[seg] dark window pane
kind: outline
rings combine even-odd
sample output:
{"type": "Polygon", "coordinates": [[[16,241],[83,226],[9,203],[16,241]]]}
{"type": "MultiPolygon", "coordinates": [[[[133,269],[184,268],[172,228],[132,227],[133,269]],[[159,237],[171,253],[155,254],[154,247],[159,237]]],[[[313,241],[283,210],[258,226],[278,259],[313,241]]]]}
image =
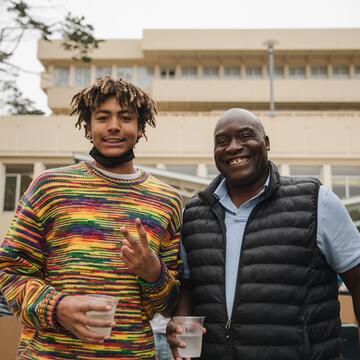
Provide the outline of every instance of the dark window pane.
{"type": "Polygon", "coordinates": [[[12,211],[15,209],[16,191],[16,185],[17,177],[15,176],[6,176],[5,185],[4,209],[4,211],[12,211]]]}

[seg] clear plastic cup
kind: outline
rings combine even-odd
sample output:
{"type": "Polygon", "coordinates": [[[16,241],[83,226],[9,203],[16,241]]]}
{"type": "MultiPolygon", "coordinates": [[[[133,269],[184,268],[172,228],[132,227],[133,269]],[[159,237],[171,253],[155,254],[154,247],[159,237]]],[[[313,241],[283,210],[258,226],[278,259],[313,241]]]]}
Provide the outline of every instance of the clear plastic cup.
{"type": "MultiPolygon", "coordinates": [[[[87,311],[86,315],[94,319],[103,320],[114,321],[115,313],[119,299],[114,297],[105,295],[90,294],[86,295],[91,299],[90,300],[98,303],[102,303],[105,305],[110,305],[111,309],[108,311],[87,311]]],[[[112,327],[96,327],[88,326],[88,329],[99,334],[106,336],[110,336],[112,327]]]]}
{"type": "Polygon", "coordinates": [[[179,325],[183,329],[183,333],[177,335],[177,339],[186,343],[186,348],[178,348],[179,355],[182,357],[200,357],[201,353],[202,345],[202,339],[203,333],[202,329],[205,316],[179,316],[177,317],[173,317],[174,322],[179,325]]]}

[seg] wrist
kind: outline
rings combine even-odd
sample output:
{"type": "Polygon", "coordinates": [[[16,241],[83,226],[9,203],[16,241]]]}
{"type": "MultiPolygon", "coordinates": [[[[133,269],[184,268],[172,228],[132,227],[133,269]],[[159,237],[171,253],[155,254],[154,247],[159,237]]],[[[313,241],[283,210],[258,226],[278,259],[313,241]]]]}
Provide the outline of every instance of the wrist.
{"type": "Polygon", "coordinates": [[[162,264],[159,258],[156,255],[156,262],[154,262],[154,265],[150,266],[151,271],[148,271],[144,276],[138,277],[141,279],[149,283],[154,283],[160,280],[162,269],[162,264]]]}
{"type": "Polygon", "coordinates": [[[146,285],[151,287],[155,287],[159,285],[163,281],[165,274],[165,270],[166,268],[164,263],[158,258],[158,269],[153,275],[145,277],[139,277],[140,284],[146,285]]]}

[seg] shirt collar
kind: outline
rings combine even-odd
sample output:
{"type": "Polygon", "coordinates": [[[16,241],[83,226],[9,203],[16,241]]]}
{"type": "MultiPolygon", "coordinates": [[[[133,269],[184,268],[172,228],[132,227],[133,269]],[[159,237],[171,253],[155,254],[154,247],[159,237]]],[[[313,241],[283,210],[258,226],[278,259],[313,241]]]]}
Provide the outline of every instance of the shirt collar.
{"type": "MultiPolygon", "coordinates": [[[[224,177],[214,192],[214,195],[224,207],[228,208],[229,203],[230,201],[232,205],[231,208],[234,206],[236,208],[233,204],[229,196],[228,191],[226,184],[226,180],[224,177]]],[[[270,178],[270,174],[269,174],[266,180],[263,188],[254,196],[243,204],[242,206],[246,204],[252,200],[259,197],[264,193],[265,193],[269,186],[270,178]]]]}

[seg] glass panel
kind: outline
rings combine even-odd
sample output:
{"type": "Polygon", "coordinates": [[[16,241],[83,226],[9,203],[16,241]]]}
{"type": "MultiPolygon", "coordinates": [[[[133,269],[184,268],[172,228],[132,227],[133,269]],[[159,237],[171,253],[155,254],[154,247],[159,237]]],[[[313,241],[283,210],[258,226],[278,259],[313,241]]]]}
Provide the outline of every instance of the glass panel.
{"type": "Polygon", "coordinates": [[[4,211],[13,211],[15,210],[16,198],[16,190],[17,176],[15,175],[6,175],[5,181],[4,208],[3,206],[4,211]]]}
{"type": "Polygon", "coordinates": [[[241,76],[240,66],[225,66],[224,69],[224,76],[230,78],[240,78],[241,76]]]}
{"type": "Polygon", "coordinates": [[[21,197],[28,187],[32,180],[33,176],[33,164],[9,164],[5,165],[6,171],[5,191],[4,204],[4,211],[14,211],[19,199],[21,197]]]}
{"type": "Polygon", "coordinates": [[[175,76],[175,68],[171,67],[162,67],[160,70],[160,77],[163,78],[174,78],[175,76]]]}
{"type": "Polygon", "coordinates": [[[346,207],[350,215],[350,216],[354,222],[360,222],[360,203],[354,203],[356,204],[352,204],[346,205],[346,207]]]}
{"type": "MultiPolygon", "coordinates": [[[[122,79],[129,81],[132,81],[133,77],[133,67],[125,66],[121,67],[118,67],[117,70],[117,78],[122,79]]],[[[140,69],[139,70],[140,72],[140,69]]]]}
{"type": "Polygon", "coordinates": [[[345,178],[333,178],[332,181],[332,190],[339,198],[344,199],[346,198],[346,182],[345,178]]]}
{"type": "Polygon", "coordinates": [[[96,69],[96,78],[99,78],[107,76],[111,76],[112,70],[110,66],[97,66],[96,69]]]}
{"type": "Polygon", "coordinates": [[[355,176],[360,176],[360,166],[332,166],[332,174],[335,175],[345,175],[350,176],[348,175],[355,176]]]}
{"type": "Polygon", "coordinates": [[[20,193],[20,196],[22,196],[29,186],[32,180],[32,176],[28,175],[21,175],[20,193]]]}
{"type": "Polygon", "coordinates": [[[203,76],[207,78],[217,78],[219,75],[219,67],[217,66],[205,66],[203,69],[203,76]]]}
{"type": "Polygon", "coordinates": [[[6,173],[9,174],[19,173],[28,174],[32,174],[33,172],[33,165],[31,164],[6,164],[6,173]]]}
{"type": "Polygon", "coordinates": [[[187,78],[196,78],[197,76],[197,67],[195,66],[185,66],[181,68],[181,76],[187,78]]]}
{"type": "Polygon", "coordinates": [[[356,178],[355,176],[354,178],[350,178],[348,179],[349,187],[349,196],[351,197],[360,196],[360,177],[356,178]]]}
{"type": "Polygon", "coordinates": [[[327,66],[323,65],[318,65],[316,66],[312,66],[311,69],[311,77],[316,78],[326,78],[327,76],[327,66]]]}
{"type": "Polygon", "coordinates": [[[145,67],[139,67],[138,70],[138,85],[146,87],[150,87],[152,83],[154,75],[154,70],[153,68],[145,67]]]}
{"type": "Polygon", "coordinates": [[[290,166],[290,175],[292,176],[305,177],[314,177],[320,180],[321,180],[321,173],[322,167],[320,166],[290,166]]]}
{"type": "Polygon", "coordinates": [[[290,66],[289,69],[289,78],[305,78],[305,66],[290,66]]]}
{"type": "Polygon", "coordinates": [[[166,165],[166,170],[175,172],[183,174],[188,175],[196,176],[197,169],[197,165],[166,165]]]}
{"type": "Polygon", "coordinates": [[[282,66],[275,66],[274,71],[274,77],[279,78],[283,78],[284,76],[284,67],[282,66]]]}
{"type": "Polygon", "coordinates": [[[349,72],[350,74],[349,67],[345,65],[338,65],[333,67],[333,77],[338,78],[345,78],[349,77],[349,72]]]}
{"type": "Polygon", "coordinates": [[[76,87],[80,87],[89,85],[91,80],[90,67],[75,67],[75,85],[76,87]]]}
{"type": "Polygon", "coordinates": [[[356,78],[360,78],[360,65],[356,65],[358,66],[355,66],[354,71],[354,75],[356,78]]]}
{"type": "Polygon", "coordinates": [[[67,67],[54,67],[53,78],[53,85],[57,87],[68,87],[69,85],[69,68],[67,67]]]}
{"type": "Polygon", "coordinates": [[[253,78],[261,78],[262,76],[262,67],[260,66],[247,66],[246,69],[246,77],[253,78]]]}

